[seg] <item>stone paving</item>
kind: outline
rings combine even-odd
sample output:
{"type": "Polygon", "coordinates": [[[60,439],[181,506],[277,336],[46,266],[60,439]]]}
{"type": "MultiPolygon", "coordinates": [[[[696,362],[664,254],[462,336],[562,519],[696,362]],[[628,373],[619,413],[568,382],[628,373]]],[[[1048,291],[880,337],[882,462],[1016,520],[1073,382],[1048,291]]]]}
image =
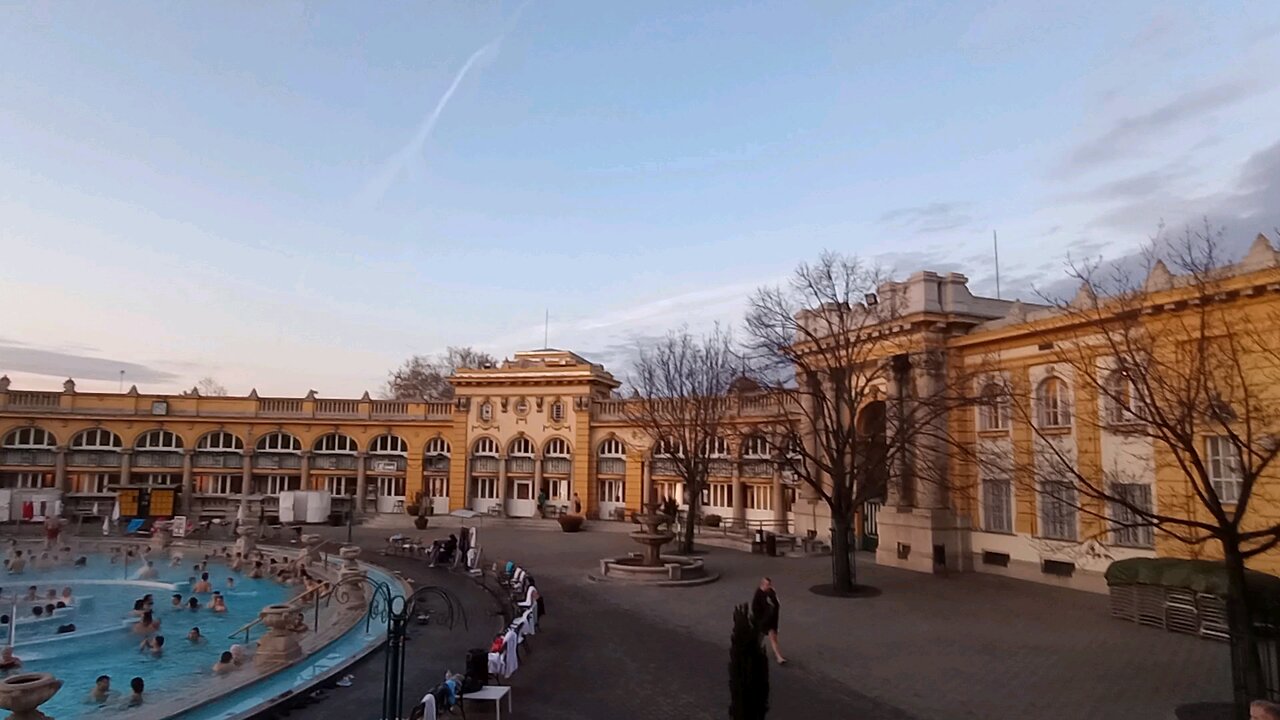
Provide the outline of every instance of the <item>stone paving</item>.
{"type": "MultiPolygon", "coordinates": [[[[727,713],[727,650],[733,604],[747,601],[760,574],[773,577],[782,601],[781,637],[789,665],[771,668],[772,718],[946,719],[986,718],[1105,719],[1168,718],[1179,703],[1228,698],[1230,685],[1226,645],[1123,623],[1107,616],[1106,597],[979,574],[940,578],[877,567],[859,555],[861,580],[882,590],[879,597],[849,600],[813,596],[806,588],[829,579],[828,559],[768,558],[709,547],[704,559],[723,575],[719,583],[695,588],[647,588],[591,582],[587,576],[601,558],[637,548],[622,533],[594,531],[571,535],[527,525],[511,529],[489,522],[480,533],[488,562],[517,558],[534,574],[547,598],[546,632],[537,636],[532,655],[514,679],[515,718],[723,718],[727,713]]],[[[407,693],[419,692],[448,667],[460,667],[464,650],[490,638],[495,626],[441,640],[432,648],[410,645],[412,674],[424,684],[407,693]]],[[[356,667],[358,688],[331,691],[329,699],[292,717],[337,717],[339,708],[363,708],[365,718],[380,698],[380,653],[356,667]]],[[[360,528],[356,540],[374,549],[392,531],[381,528],[360,528]]],[[[444,536],[449,528],[431,528],[422,536],[444,536]]],[[[407,561],[388,560],[396,568],[407,561]]]]}

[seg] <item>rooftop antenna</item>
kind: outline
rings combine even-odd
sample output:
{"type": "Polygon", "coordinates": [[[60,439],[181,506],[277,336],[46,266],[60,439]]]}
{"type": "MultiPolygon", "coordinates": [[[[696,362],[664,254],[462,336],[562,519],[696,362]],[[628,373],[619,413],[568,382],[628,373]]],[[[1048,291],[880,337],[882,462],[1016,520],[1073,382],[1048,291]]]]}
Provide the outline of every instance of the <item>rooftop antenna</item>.
{"type": "Polygon", "coordinates": [[[993,243],[995,266],[996,299],[1001,299],[1000,280],[1000,273],[997,231],[993,229],[993,243]]]}
{"type": "Polygon", "coordinates": [[[544,349],[549,349],[549,308],[544,308],[544,349]]]}

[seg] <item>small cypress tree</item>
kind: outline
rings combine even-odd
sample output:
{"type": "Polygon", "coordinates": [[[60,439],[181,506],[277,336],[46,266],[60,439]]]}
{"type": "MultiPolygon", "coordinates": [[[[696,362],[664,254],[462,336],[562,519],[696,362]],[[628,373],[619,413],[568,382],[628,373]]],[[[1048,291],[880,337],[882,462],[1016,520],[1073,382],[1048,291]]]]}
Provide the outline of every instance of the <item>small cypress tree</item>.
{"type": "Polygon", "coordinates": [[[741,604],[734,609],[734,622],[731,640],[729,670],[729,681],[731,698],[730,709],[730,720],[763,720],[768,712],[769,686],[767,657],[761,643],[761,636],[751,621],[746,604],[741,604]]]}

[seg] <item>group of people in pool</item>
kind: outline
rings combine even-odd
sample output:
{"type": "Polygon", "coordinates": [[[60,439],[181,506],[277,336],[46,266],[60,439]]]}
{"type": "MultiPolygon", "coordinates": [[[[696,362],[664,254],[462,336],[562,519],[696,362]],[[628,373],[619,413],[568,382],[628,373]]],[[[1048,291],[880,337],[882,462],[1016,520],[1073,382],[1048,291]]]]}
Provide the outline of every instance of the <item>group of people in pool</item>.
{"type": "Polygon", "coordinates": [[[76,555],[70,547],[56,548],[39,552],[26,552],[17,547],[17,541],[10,538],[3,563],[6,572],[10,575],[19,575],[24,574],[29,570],[40,572],[48,571],[60,567],[85,567],[87,563],[87,557],[80,555],[76,555]]]}

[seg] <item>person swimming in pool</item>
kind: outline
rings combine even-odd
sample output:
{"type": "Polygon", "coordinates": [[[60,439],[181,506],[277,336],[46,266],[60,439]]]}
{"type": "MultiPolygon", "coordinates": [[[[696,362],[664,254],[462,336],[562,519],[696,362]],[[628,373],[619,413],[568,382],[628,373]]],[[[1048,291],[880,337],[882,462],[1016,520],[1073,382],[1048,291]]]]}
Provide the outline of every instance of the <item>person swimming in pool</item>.
{"type": "Polygon", "coordinates": [[[146,609],[138,622],[134,624],[133,631],[137,634],[148,635],[159,631],[161,624],[159,620],[154,618],[152,611],[146,609]]]}
{"type": "Polygon", "coordinates": [[[155,635],[154,637],[150,637],[143,640],[139,647],[140,652],[146,653],[150,654],[153,658],[160,658],[163,653],[163,648],[165,640],[162,635],[155,635]]]}
{"type": "Polygon", "coordinates": [[[201,633],[199,627],[192,627],[187,636],[187,640],[192,644],[202,644],[205,642],[205,638],[201,633]]]}
{"type": "Polygon", "coordinates": [[[147,560],[145,565],[135,574],[135,579],[142,580],[151,580],[158,577],[158,571],[154,566],[153,561],[147,560]]]}
{"type": "Polygon", "coordinates": [[[188,599],[187,604],[187,610],[194,612],[200,610],[200,603],[198,599],[194,595],[188,599]]]}
{"type": "Polygon", "coordinates": [[[233,654],[229,651],[224,651],[220,656],[218,661],[212,667],[212,672],[216,675],[224,675],[235,670],[237,666],[234,660],[233,654]]]}
{"type": "Polygon", "coordinates": [[[211,600],[210,608],[213,613],[227,613],[227,607],[224,599],[220,592],[215,591],[211,600]]]}
{"type": "Polygon", "coordinates": [[[109,675],[101,675],[96,679],[94,687],[90,691],[86,700],[87,703],[100,705],[108,702],[111,696],[110,679],[109,675]]]}
{"type": "Polygon", "coordinates": [[[212,587],[209,580],[209,576],[207,572],[203,572],[200,576],[200,580],[194,585],[193,592],[200,593],[208,593],[212,591],[212,587]]]}

